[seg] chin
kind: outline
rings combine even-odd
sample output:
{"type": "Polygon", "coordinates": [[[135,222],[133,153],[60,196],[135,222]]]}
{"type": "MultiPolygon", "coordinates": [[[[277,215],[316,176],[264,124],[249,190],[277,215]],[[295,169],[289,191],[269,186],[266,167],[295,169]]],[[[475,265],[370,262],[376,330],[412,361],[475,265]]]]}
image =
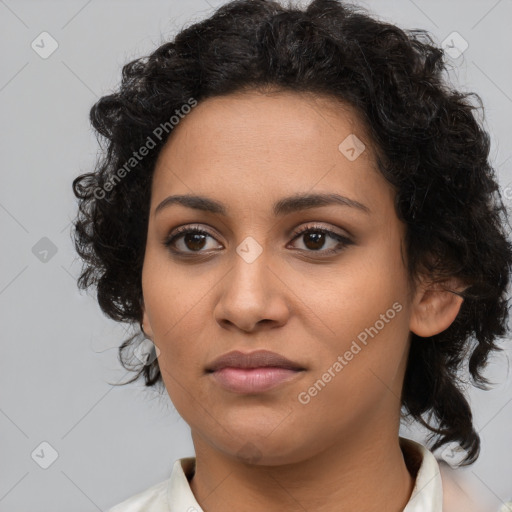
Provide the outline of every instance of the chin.
{"type": "Polygon", "coordinates": [[[274,433],[268,436],[268,431],[264,434],[254,435],[244,434],[238,430],[236,439],[224,439],[220,442],[214,443],[216,448],[227,456],[241,462],[252,465],[259,466],[276,466],[296,463],[305,459],[307,455],[305,451],[306,441],[303,442],[294,435],[289,432],[274,433]]]}

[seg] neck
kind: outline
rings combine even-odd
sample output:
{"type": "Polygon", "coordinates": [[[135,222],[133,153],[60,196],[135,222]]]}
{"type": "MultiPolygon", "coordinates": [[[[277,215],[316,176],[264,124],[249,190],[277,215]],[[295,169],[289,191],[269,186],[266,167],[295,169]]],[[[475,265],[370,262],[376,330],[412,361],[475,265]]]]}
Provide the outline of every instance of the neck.
{"type": "Polygon", "coordinates": [[[208,512],[221,512],[228,508],[250,512],[254,511],[313,510],[317,512],[345,512],[360,509],[370,512],[381,512],[384,504],[386,510],[401,512],[411,497],[415,479],[408,471],[395,429],[375,435],[375,423],[355,435],[343,436],[348,442],[341,442],[309,458],[290,464],[267,466],[245,463],[216,450],[193,431],[192,435],[196,454],[196,471],[190,482],[191,489],[202,508],[208,512]]]}

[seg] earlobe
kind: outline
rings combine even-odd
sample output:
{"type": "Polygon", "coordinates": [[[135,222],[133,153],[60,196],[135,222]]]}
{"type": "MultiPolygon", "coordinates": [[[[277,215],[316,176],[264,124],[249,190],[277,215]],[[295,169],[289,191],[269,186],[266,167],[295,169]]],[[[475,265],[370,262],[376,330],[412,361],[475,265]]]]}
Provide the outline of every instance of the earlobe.
{"type": "Polygon", "coordinates": [[[413,301],[410,322],[410,331],[421,337],[429,337],[440,333],[447,329],[453,322],[457,316],[463,302],[463,298],[456,294],[467,288],[459,280],[451,279],[441,283],[437,283],[428,285],[423,284],[418,287],[413,301]]]}
{"type": "Polygon", "coordinates": [[[143,317],[141,322],[140,325],[145,337],[153,341],[153,333],[145,307],[142,308],[143,312],[143,317]]]}

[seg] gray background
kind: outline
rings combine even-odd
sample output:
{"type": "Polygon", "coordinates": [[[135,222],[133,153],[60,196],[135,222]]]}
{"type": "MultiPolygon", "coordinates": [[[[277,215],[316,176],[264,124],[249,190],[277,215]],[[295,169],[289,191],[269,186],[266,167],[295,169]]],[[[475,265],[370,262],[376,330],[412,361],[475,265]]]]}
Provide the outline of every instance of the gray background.
{"type": "MultiPolygon", "coordinates": [[[[108,383],[123,381],[129,376],[117,361],[117,347],[126,336],[125,328],[104,317],[92,295],[80,294],[75,287],[80,265],[70,241],[70,223],[76,212],[70,181],[76,176],[91,169],[98,147],[88,120],[88,111],[94,102],[117,85],[124,62],[148,53],[182,27],[205,17],[222,3],[214,0],[90,1],[44,1],[0,0],[0,39],[3,63],[0,67],[1,149],[0,225],[2,239],[0,285],[2,352],[0,367],[0,512],[70,512],[103,510],[167,478],[175,459],[194,454],[188,428],[165,395],[160,397],[138,384],[115,388],[108,383]],[[60,46],[51,56],[44,60],[30,46],[43,30],[49,32],[60,46]],[[46,470],[39,466],[52,455],[42,442],[48,442],[59,456],[46,470]]],[[[512,75],[510,53],[512,46],[512,0],[476,1],[376,0],[360,2],[382,18],[406,28],[428,29],[439,43],[455,30],[470,44],[461,57],[453,58],[452,80],[465,90],[479,92],[486,108],[485,126],[492,136],[492,158],[509,204],[512,197],[512,75]]],[[[497,510],[502,501],[512,498],[512,380],[510,375],[511,343],[504,342],[505,352],[494,358],[486,375],[498,383],[494,391],[469,390],[476,426],[482,437],[482,454],[475,465],[457,471],[489,504],[489,510],[497,510]]],[[[404,427],[401,434],[423,442],[426,434],[418,428],[404,427]]]]}

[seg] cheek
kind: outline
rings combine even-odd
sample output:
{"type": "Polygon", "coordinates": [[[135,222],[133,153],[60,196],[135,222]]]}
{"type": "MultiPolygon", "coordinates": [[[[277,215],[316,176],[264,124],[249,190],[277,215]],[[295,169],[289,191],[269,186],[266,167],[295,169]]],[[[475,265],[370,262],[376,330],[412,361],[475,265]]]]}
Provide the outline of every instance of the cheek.
{"type": "Polygon", "coordinates": [[[338,269],[324,284],[322,293],[314,293],[312,289],[306,294],[308,304],[321,320],[322,331],[326,336],[315,336],[321,343],[316,347],[319,364],[315,366],[311,381],[321,380],[330,382],[322,390],[324,404],[341,396],[355,406],[366,394],[369,400],[396,385],[395,379],[404,357],[409,332],[407,294],[407,276],[398,250],[391,251],[400,244],[390,245],[389,239],[378,248],[366,252],[367,256],[351,259],[343,269],[338,269]],[[328,393],[323,390],[330,388],[328,393]],[[342,361],[337,360],[341,355],[342,361]]]}
{"type": "Polygon", "coordinates": [[[144,302],[156,345],[160,348],[161,354],[159,358],[160,366],[171,367],[182,365],[186,360],[189,367],[197,358],[190,357],[197,351],[201,349],[200,334],[204,329],[203,323],[208,319],[203,309],[206,299],[205,292],[210,284],[207,277],[190,279],[188,273],[180,272],[168,261],[161,257],[152,259],[149,252],[143,269],[142,282],[144,294],[144,302]]]}
{"type": "Polygon", "coordinates": [[[312,273],[302,280],[301,286],[297,288],[304,299],[304,303],[315,313],[316,322],[328,337],[345,341],[353,339],[378,322],[377,330],[388,333],[394,329],[400,330],[405,316],[398,313],[397,309],[406,309],[407,287],[405,271],[397,262],[398,257],[386,257],[377,249],[362,257],[358,254],[345,261],[331,273],[321,275],[312,273]],[[393,308],[394,303],[399,304],[393,308]]]}

